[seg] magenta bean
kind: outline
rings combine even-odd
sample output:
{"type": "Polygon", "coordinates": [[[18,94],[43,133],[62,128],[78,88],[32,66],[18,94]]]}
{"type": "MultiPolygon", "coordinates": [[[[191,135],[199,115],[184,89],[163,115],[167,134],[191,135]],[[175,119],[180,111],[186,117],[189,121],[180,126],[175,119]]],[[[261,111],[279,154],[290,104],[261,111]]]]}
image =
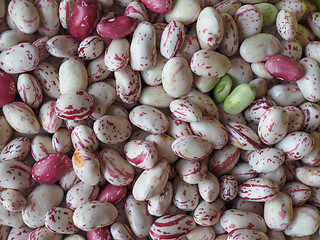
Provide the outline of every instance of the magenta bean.
{"type": "Polygon", "coordinates": [[[121,17],[116,17],[102,20],[98,23],[97,28],[97,33],[102,37],[109,39],[118,39],[126,37],[128,35],[133,32],[137,25],[137,21],[134,18],[126,16],[119,16],[121,17]]]}
{"type": "Polygon", "coordinates": [[[150,11],[161,14],[165,14],[169,12],[171,5],[171,0],[159,0],[151,1],[143,0],[141,1],[150,11]]]}
{"type": "Polygon", "coordinates": [[[25,160],[30,151],[31,143],[30,145],[30,140],[24,137],[19,137],[12,140],[6,145],[1,149],[0,154],[0,161],[5,161],[12,160],[21,161],[25,160]]]}
{"type": "Polygon", "coordinates": [[[116,186],[111,184],[107,184],[100,192],[97,198],[98,201],[104,202],[109,202],[113,204],[117,204],[119,202],[123,200],[126,195],[127,191],[127,188],[124,186],[116,186]]]}
{"type": "Polygon", "coordinates": [[[274,77],[282,79],[286,81],[292,82],[301,79],[304,73],[304,71],[302,65],[296,62],[295,62],[288,57],[283,55],[274,55],[267,60],[265,66],[267,71],[274,77]]]}
{"type": "Polygon", "coordinates": [[[0,107],[2,107],[5,105],[14,101],[16,91],[16,87],[13,79],[9,74],[1,70],[0,71],[0,107]]]}
{"type": "Polygon", "coordinates": [[[101,6],[97,0],[80,0],[77,4],[73,10],[69,20],[68,26],[70,34],[74,39],[78,40],[82,40],[91,35],[91,34],[94,30],[101,16],[101,6]]]}
{"type": "Polygon", "coordinates": [[[109,229],[109,226],[105,227],[99,228],[95,230],[87,231],[87,239],[89,240],[93,240],[98,239],[113,240],[112,237],[111,233],[109,229]]]}
{"type": "Polygon", "coordinates": [[[166,215],[159,218],[154,222],[150,229],[150,235],[152,239],[172,239],[183,236],[193,230],[196,226],[196,225],[192,217],[182,214],[175,214],[171,215],[166,215]]]}
{"type": "Polygon", "coordinates": [[[32,176],[38,183],[43,184],[52,184],[59,180],[61,177],[67,173],[71,165],[70,159],[69,158],[66,154],[60,153],[54,153],[52,154],[51,154],[39,161],[33,166],[32,171],[32,176]]]}

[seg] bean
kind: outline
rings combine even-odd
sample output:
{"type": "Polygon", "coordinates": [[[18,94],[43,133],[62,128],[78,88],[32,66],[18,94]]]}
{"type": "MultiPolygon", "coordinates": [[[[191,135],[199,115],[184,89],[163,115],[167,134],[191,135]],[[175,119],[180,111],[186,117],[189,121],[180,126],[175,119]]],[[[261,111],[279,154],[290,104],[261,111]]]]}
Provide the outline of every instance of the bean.
{"type": "Polygon", "coordinates": [[[237,114],[241,112],[254,101],[255,95],[256,94],[254,89],[251,85],[247,84],[240,84],[227,96],[223,103],[223,110],[230,114],[237,114]]]}
{"type": "Polygon", "coordinates": [[[231,90],[232,84],[232,80],[230,76],[228,75],[224,75],[219,81],[215,87],[214,90],[214,97],[216,101],[220,103],[224,102],[227,97],[229,94],[231,90]]]}

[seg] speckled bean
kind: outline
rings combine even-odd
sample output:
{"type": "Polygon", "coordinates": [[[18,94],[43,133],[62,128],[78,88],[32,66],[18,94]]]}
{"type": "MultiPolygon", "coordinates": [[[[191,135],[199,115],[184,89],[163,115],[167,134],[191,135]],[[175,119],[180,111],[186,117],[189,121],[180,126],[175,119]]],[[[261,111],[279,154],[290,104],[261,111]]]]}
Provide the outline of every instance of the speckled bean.
{"type": "Polygon", "coordinates": [[[95,201],[91,201],[83,204],[74,211],[73,217],[73,221],[76,227],[80,228],[82,230],[86,231],[90,231],[110,225],[113,223],[118,214],[117,210],[113,204],[106,202],[95,201]]]}

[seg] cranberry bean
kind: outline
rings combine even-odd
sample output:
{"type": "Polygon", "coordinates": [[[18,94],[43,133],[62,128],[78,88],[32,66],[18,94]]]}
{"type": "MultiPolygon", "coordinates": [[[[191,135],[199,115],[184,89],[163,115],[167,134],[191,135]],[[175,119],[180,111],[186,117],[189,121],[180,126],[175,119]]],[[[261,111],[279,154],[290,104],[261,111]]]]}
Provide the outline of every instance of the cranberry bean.
{"type": "Polygon", "coordinates": [[[265,178],[253,178],[244,182],[239,188],[239,196],[244,199],[250,201],[264,202],[273,198],[278,194],[279,190],[279,188],[277,184],[273,181],[269,179],[265,178]]]}
{"type": "Polygon", "coordinates": [[[73,217],[73,221],[76,227],[80,228],[81,230],[88,231],[96,230],[96,229],[104,227],[112,224],[117,216],[118,213],[116,208],[115,208],[113,204],[106,202],[95,201],[91,201],[83,204],[74,211],[73,217]]]}
{"type": "Polygon", "coordinates": [[[155,65],[157,56],[156,47],[156,39],[155,30],[152,24],[146,21],[142,21],[144,22],[139,23],[134,31],[132,41],[130,47],[130,64],[133,70],[140,71],[145,71],[151,69],[155,65]]]}
{"type": "Polygon", "coordinates": [[[22,32],[29,34],[33,33],[37,31],[39,27],[40,19],[39,14],[35,5],[33,1],[27,0],[19,0],[17,1],[11,2],[8,6],[8,17],[10,17],[13,22],[14,25],[22,32]]]}
{"type": "Polygon", "coordinates": [[[0,152],[0,161],[5,161],[12,160],[21,161],[25,160],[30,151],[30,140],[24,137],[20,137],[12,140],[6,145],[4,146],[0,152]]]}
{"type": "Polygon", "coordinates": [[[96,200],[97,197],[99,193],[99,189],[98,185],[87,185],[86,183],[79,181],[81,182],[77,183],[70,188],[66,195],[66,201],[67,205],[70,209],[74,210],[79,207],[83,204],[91,201],[96,200]]]}
{"type": "Polygon", "coordinates": [[[133,166],[128,163],[120,154],[116,152],[116,150],[109,148],[105,148],[105,149],[101,151],[99,155],[101,171],[104,176],[105,179],[110,183],[116,186],[125,186],[129,184],[133,181],[134,175],[134,170],[133,166]]]}
{"type": "Polygon", "coordinates": [[[56,233],[67,234],[71,234],[75,233],[79,230],[78,229],[73,223],[72,219],[73,211],[67,208],[58,207],[54,207],[54,208],[48,211],[45,216],[45,226],[51,231],[56,233]],[[59,218],[59,221],[54,220],[59,218]]]}
{"type": "Polygon", "coordinates": [[[125,215],[126,215],[130,225],[131,229],[136,236],[139,237],[144,237],[148,236],[149,232],[150,227],[151,228],[153,221],[153,217],[148,213],[147,208],[147,203],[143,201],[138,201],[132,196],[134,195],[129,195],[126,200],[125,203],[125,215]]]}
{"type": "Polygon", "coordinates": [[[162,238],[171,239],[182,236],[189,233],[191,231],[196,227],[196,225],[192,218],[189,216],[181,214],[178,214],[174,215],[166,215],[159,218],[154,222],[150,229],[150,235],[152,239],[157,239],[162,238]]]}
{"type": "Polygon", "coordinates": [[[54,207],[59,206],[63,199],[63,191],[58,185],[52,184],[51,185],[47,184],[42,184],[33,189],[33,191],[28,195],[26,208],[22,209],[22,216],[23,220],[28,227],[33,228],[37,228],[43,226],[45,222],[45,214],[54,207]],[[41,199],[41,201],[38,200],[41,199]]]}
{"type": "Polygon", "coordinates": [[[148,200],[148,205],[147,209],[149,213],[150,214],[154,216],[159,216],[159,217],[163,215],[169,207],[171,202],[172,202],[173,192],[173,187],[172,183],[168,181],[165,186],[161,192],[161,193],[155,195],[148,200]]]}

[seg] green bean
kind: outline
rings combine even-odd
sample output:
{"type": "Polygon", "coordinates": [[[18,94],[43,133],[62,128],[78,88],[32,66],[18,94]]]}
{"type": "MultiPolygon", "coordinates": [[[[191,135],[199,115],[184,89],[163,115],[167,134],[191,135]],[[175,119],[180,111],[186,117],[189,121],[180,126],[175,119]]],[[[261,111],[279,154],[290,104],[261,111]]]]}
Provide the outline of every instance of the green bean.
{"type": "Polygon", "coordinates": [[[232,84],[232,80],[230,76],[228,75],[224,75],[219,81],[215,87],[214,90],[213,95],[214,93],[214,99],[217,101],[215,102],[222,103],[226,99],[229,94],[231,90],[232,84]]]}
{"type": "Polygon", "coordinates": [[[223,104],[223,107],[224,111],[230,114],[237,114],[241,112],[249,105],[254,101],[256,93],[254,88],[249,84],[241,84],[234,88],[234,89],[225,100],[223,104]]]}

